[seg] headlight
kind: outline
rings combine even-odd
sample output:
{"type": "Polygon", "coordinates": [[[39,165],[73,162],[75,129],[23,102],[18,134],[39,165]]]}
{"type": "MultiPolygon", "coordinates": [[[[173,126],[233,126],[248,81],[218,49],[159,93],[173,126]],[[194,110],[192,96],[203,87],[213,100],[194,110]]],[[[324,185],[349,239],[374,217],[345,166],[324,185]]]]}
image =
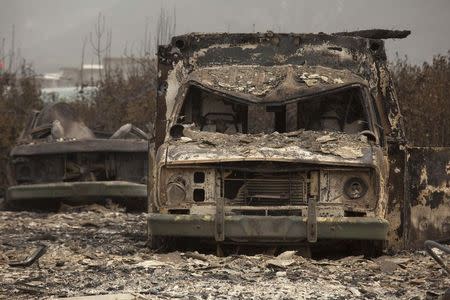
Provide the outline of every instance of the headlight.
{"type": "Polygon", "coordinates": [[[18,175],[22,178],[29,178],[31,175],[31,170],[30,166],[26,165],[23,165],[18,168],[18,175]]]}
{"type": "Polygon", "coordinates": [[[349,198],[353,199],[357,199],[362,197],[366,194],[368,189],[367,185],[362,179],[357,177],[353,177],[346,181],[345,185],[344,186],[344,192],[349,198]]]}
{"type": "Polygon", "coordinates": [[[172,177],[167,185],[166,192],[167,200],[168,204],[175,205],[173,204],[178,204],[184,201],[186,197],[186,180],[181,176],[177,175],[177,176],[172,177]]]}
{"type": "Polygon", "coordinates": [[[27,164],[28,165],[22,164],[20,164],[20,165],[16,167],[16,179],[20,181],[26,181],[31,180],[31,176],[32,172],[31,167],[27,164]]]}

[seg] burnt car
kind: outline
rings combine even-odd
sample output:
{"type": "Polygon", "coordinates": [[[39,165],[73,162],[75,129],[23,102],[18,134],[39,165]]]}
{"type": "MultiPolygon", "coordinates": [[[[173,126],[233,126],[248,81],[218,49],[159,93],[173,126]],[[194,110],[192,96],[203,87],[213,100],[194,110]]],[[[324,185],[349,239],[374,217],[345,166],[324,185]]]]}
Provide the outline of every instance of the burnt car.
{"type": "Polygon", "coordinates": [[[400,165],[402,156],[395,158],[398,153],[406,153],[402,118],[387,66],[383,38],[405,38],[409,31],[369,30],[331,34],[280,34],[271,32],[247,34],[191,34],[174,37],[169,45],[158,48],[158,92],[154,150],[149,153],[149,202],[148,231],[152,247],[158,247],[167,238],[198,238],[217,243],[284,244],[310,244],[340,240],[359,241],[378,253],[386,240],[395,240],[402,228],[399,208],[392,225],[389,214],[398,202],[393,187],[403,190],[405,168],[400,165]]]}
{"type": "Polygon", "coordinates": [[[121,127],[114,133],[98,132],[88,128],[68,103],[55,103],[47,105],[42,111],[36,111],[32,113],[16,145],[10,153],[9,176],[10,186],[6,193],[6,203],[9,207],[34,206],[51,206],[59,204],[58,200],[62,200],[77,203],[89,201],[103,201],[109,199],[126,203],[130,201],[135,205],[139,205],[142,210],[146,209],[147,188],[146,183],[148,142],[146,133],[131,124],[127,124],[121,127]]]}

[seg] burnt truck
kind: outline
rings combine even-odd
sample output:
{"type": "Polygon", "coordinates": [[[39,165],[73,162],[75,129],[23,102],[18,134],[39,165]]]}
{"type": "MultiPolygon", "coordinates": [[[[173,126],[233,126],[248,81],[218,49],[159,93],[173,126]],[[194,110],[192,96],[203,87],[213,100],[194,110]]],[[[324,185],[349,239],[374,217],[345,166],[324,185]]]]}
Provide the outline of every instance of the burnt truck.
{"type": "MultiPolygon", "coordinates": [[[[411,244],[410,232],[436,229],[434,236],[446,234],[438,227],[449,223],[449,191],[441,191],[441,219],[426,220],[428,228],[414,229],[409,197],[408,162],[411,157],[405,138],[402,117],[387,65],[383,38],[405,38],[410,31],[369,30],[329,34],[282,34],[273,32],[245,34],[191,34],[173,37],[169,45],[158,47],[158,86],[154,146],[149,154],[148,232],[152,247],[157,247],[168,238],[199,238],[217,243],[288,244],[314,243],[340,240],[357,241],[378,252],[388,239],[390,247],[401,248],[411,244]]],[[[440,169],[435,171],[437,189],[448,187],[449,151],[441,155],[440,169]]]]}
{"type": "Polygon", "coordinates": [[[6,205],[11,208],[34,207],[57,207],[61,200],[71,203],[85,203],[89,201],[96,201],[103,202],[108,199],[129,204],[134,208],[146,210],[147,188],[147,155],[148,149],[147,134],[138,128],[130,124],[126,124],[118,129],[115,133],[110,133],[92,130],[86,126],[79,116],[68,103],[49,103],[43,110],[32,112],[24,129],[10,155],[10,162],[8,168],[9,187],[6,193],[6,205]]]}

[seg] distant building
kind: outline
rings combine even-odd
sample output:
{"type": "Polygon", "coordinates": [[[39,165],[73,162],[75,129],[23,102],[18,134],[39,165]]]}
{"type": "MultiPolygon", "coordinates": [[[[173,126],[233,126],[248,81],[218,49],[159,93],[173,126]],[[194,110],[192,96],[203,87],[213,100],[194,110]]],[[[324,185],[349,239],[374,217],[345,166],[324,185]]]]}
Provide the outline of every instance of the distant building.
{"type": "Polygon", "coordinates": [[[84,64],[82,69],[73,67],[64,67],[60,68],[59,72],[53,73],[45,73],[37,78],[43,88],[49,88],[70,87],[81,86],[82,82],[84,86],[93,86],[97,85],[100,80],[100,72],[103,72],[103,65],[88,64],[84,64]]]}
{"type": "Polygon", "coordinates": [[[54,88],[59,86],[61,80],[62,74],[62,72],[57,72],[59,73],[46,73],[42,75],[37,77],[37,79],[42,87],[45,88],[54,88]]]}
{"type": "Polygon", "coordinates": [[[83,85],[88,86],[95,86],[100,81],[101,77],[100,73],[103,73],[104,69],[103,65],[93,64],[84,64],[82,68],[82,72],[78,71],[79,73],[78,84],[76,85],[80,85],[82,79],[83,85]]]}
{"type": "Polygon", "coordinates": [[[103,64],[107,70],[114,73],[115,72],[121,72],[124,77],[127,78],[129,74],[136,70],[139,66],[138,60],[133,58],[127,57],[105,57],[103,60],[103,64]]]}
{"type": "Polygon", "coordinates": [[[64,67],[60,68],[60,73],[62,73],[59,86],[68,86],[79,85],[80,72],[80,68],[68,67],[64,67]]]}
{"type": "Polygon", "coordinates": [[[60,67],[59,72],[47,73],[37,77],[43,89],[44,88],[57,88],[87,86],[96,86],[99,82],[106,71],[115,73],[116,72],[121,72],[125,78],[126,78],[140,67],[138,59],[126,57],[104,57],[102,65],[96,64],[83,64],[82,68],[76,67],[60,67]]]}
{"type": "Polygon", "coordinates": [[[73,87],[57,87],[49,88],[51,87],[41,89],[41,98],[45,103],[62,101],[66,102],[70,102],[78,100],[88,100],[88,101],[92,100],[98,90],[97,87],[88,86],[83,88],[77,87],[71,86],[73,87]]]}

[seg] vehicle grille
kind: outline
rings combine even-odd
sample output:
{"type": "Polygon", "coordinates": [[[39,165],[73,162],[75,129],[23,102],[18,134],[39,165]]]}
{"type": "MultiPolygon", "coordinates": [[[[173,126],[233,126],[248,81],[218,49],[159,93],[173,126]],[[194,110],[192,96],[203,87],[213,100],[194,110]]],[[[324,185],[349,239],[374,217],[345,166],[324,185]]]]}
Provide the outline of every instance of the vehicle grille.
{"type": "Polygon", "coordinates": [[[230,200],[230,205],[263,206],[272,206],[297,205],[306,204],[309,187],[309,183],[306,173],[291,172],[289,173],[261,173],[239,172],[234,172],[224,178],[223,183],[223,191],[225,198],[230,200]]]}

